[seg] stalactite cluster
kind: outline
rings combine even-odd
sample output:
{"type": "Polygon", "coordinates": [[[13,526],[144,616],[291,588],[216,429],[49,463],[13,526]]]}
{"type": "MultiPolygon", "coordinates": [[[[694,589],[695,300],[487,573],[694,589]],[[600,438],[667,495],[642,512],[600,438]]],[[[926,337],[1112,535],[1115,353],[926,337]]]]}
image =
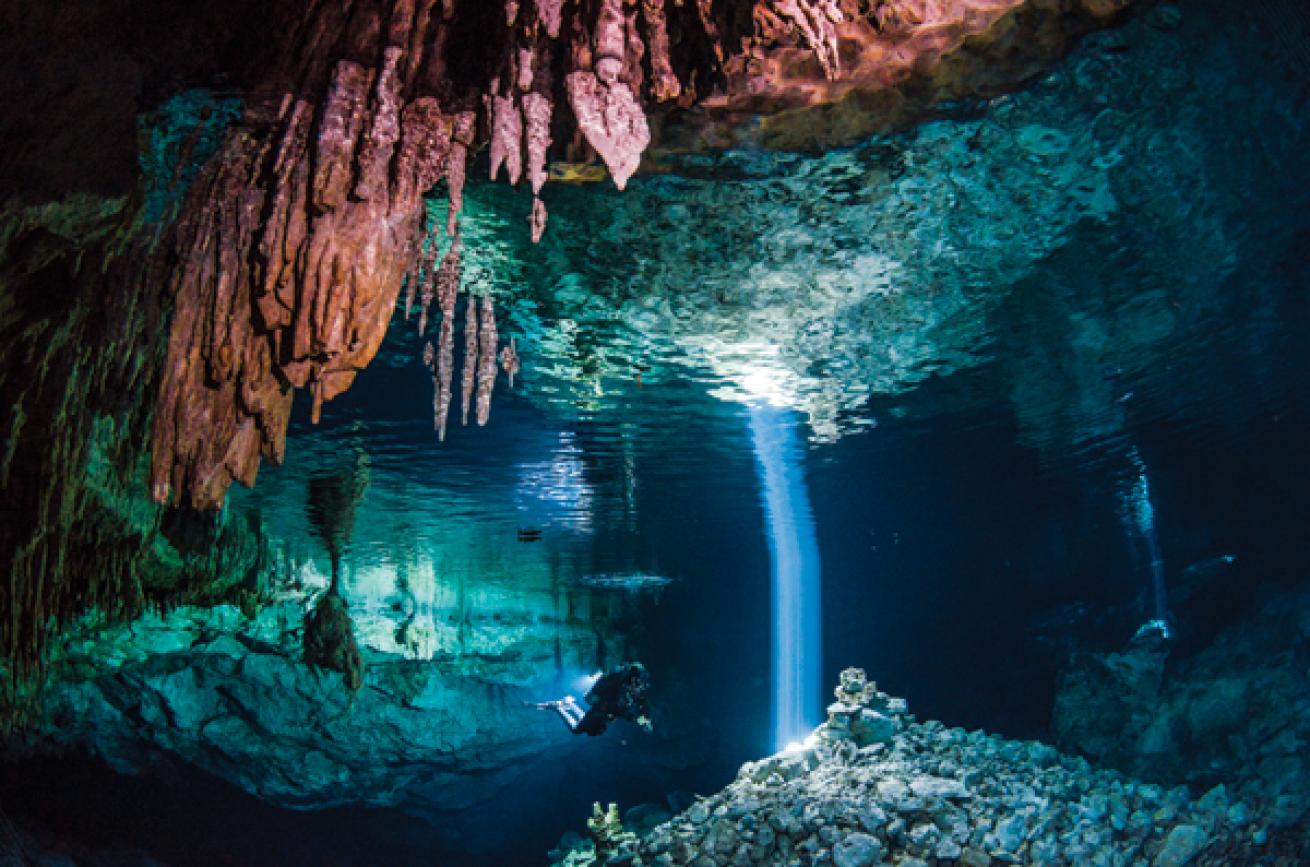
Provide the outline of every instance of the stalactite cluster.
{"type": "MultiPolygon", "coordinates": [[[[497,375],[497,360],[501,360],[507,374],[512,378],[518,371],[517,351],[513,342],[500,349],[493,299],[489,296],[482,296],[480,304],[476,296],[469,294],[466,298],[463,323],[465,343],[461,369],[461,424],[467,425],[470,407],[476,406],[475,418],[479,426],[485,425],[490,417],[491,400],[497,375]]],[[[455,301],[452,293],[449,310],[443,310],[437,346],[427,341],[423,351],[424,363],[432,373],[434,394],[433,408],[434,426],[440,440],[444,442],[453,392],[454,357],[453,344],[455,301]]]]}
{"type": "Polygon", "coordinates": [[[67,202],[0,212],[0,453],[0,733],[20,719],[42,672],[52,635],[92,607],[108,619],[135,616],[149,605],[238,601],[258,586],[268,555],[258,522],[232,513],[168,513],[147,497],[147,465],[141,447],[149,435],[151,403],[168,330],[161,297],[141,289],[160,282],[159,262],[137,232],[141,217],[130,200],[71,197],[67,202]]]}
{"type": "MultiPolygon", "coordinates": [[[[635,174],[653,138],[652,121],[667,107],[724,113],[740,125],[743,111],[761,113],[838,101],[902,84],[917,75],[940,78],[933,65],[1014,10],[1031,6],[1057,18],[1066,12],[1045,0],[877,0],[502,0],[360,0],[350,4],[308,4],[293,14],[280,62],[249,101],[245,117],[197,183],[176,231],[171,282],[175,311],[153,430],[153,496],[202,508],[216,506],[233,480],[253,484],[261,457],[279,462],[294,389],[309,390],[316,418],[322,403],[345,391],[379,348],[401,287],[408,281],[407,314],[418,292],[422,334],[434,299],[443,315],[435,351],[437,429],[443,432],[450,399],[451,321],[458,282],[459,224],[463,188],[474,151],[488,144],[490,176],[530,187],[529,232],[536,241],[546,229],[547,209],[542,197],[549,160],[602,161],[619,189],[635,174]],[[443,180],[449,203],[445,229],[453,244],[438,268],[434,243],[423,244],[423,195],[443,180]]],[[[1107,16],[1130,0],[1078,0],[1081,17],[1107,16]]],[[[495,370],[496,350],[481,343],[478,370],[495,370]]],[[[478,381],[478,418],[492,385],[478,381]]],[[[954,91],[934,79],[932,93],[954,91]]],[[[807,137],[815,125],[802,119],[807,137]]]]}

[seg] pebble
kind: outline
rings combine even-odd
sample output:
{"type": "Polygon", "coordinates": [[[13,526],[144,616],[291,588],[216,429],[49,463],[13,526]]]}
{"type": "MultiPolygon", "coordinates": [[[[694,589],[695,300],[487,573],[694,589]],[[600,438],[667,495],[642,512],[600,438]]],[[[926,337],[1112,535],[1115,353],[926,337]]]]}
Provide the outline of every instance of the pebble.
{"type": "Polygon", "coordinates": [[[1163,846],[1152,863],[1154,867],[1181,867],[1191,862],[1192,858],[1209,842],[1205,831],[1195,825],[1183,824],[1173,828],[1168,835],[1163,846]]]}
{"type": "Polygon", "coordinates": [[[853,832],[832,847],[832,856],[836,867],[869,867],[882,859],[884,847],[879,839],[869,834],[861,832],[853,832]]]}

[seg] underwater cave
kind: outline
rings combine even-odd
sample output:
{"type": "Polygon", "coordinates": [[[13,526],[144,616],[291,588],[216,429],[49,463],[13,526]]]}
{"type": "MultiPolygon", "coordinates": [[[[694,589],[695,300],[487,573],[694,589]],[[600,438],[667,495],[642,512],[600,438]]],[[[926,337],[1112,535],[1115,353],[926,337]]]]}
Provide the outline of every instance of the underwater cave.
{"type": "Polygon", "coordinates": [[[219,0],[13,0],[0,16],[0,658],[0,865],[314,865],[1001,867],[1005,865],[1294,865],[1310,863],[1310,14],[1303,0],[219,0]]]}

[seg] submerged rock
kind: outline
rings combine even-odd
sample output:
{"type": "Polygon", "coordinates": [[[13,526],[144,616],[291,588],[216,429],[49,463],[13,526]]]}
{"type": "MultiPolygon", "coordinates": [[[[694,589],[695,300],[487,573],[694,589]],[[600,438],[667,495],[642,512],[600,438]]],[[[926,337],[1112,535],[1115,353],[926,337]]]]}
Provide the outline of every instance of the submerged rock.
{"type": "MultiPolygon", "coordinates": [[[[638,865],[829,864],[846,867],[892,864],[907,867],[945,863],[975,867],[1003,864],[1064,865],[1214,865],[1258,862],[1260,850],[1217,795],[1194,802],[1183,788],[1166,792],[1060,754],[1047,747],[912,720],[901,701],[885,697],[896,732],[887,742],[851,751],[849,738],[813,737],[807,746],[745,765],[733,784],[641,836],[633,862],[638,865]],[[1128,811],[1142,821],[1121,821],[1128,811]]],[[[857,669],[847,671],[837,691],[880,697],[857,669]]]]}
{"type": "Polygon", "coordinates": [[[337,593],[330,591],[322,595],[311,614],[306,617],[304,635],[304,658],[308,664],[343,673],[346,685],[352,690],[358,690],[363,684],[364,662],[353,633],[352,621],[347,611],[345,600],[337,593]]]}
{"type": "MultiPolygon", "coordinates": [[[[554,717],[523,705],[555,689],[555,664],[585,670],[599,648],[616,655],[612,627],[602,616],[554,620],[551,597],[541,597],[529,623],[513,623],[509,607],[470,616],[462,637],[437,635],[424,658],[409,658],[377,647],[362,603],[348,656],[330,641],[300,635],[307,599],[287,592],[248,618],[236,606],[182,607],[109,628],[93,621],[74,629],[59,644],[34,720],[22,736],[3,743],[11,754],[88,750],[119,772],[135,774],[179,761],[219,777],[271,803],[295,808],[320,808],[348,804],[458,811],[494,798],[523,773],[527,764],[550,748],[568,749],[568,733],[554,717]],[[310,645],[336,651],[343,668],[302,660],[310,645]]],[[[342,597],[324,592],[314,613],[341,636],[349,635],[342,597]]],[[[492,606],[499,597],[486,590],[483,603],[492,606]]],[[[518,598],[525,609],[535,600],[518,598]]]]}
{"type": "Polygon", "coordinates": [[[1192,862],[1193,858],[1208,844],[1208,835],[1200,828],[1194,825],[1178,825],[1170,832],[1153,862],[1154,867],[1181,867],[1192,862]]]}
{"type": "Polygon", "coordinates": [[[1310,586],[1273,593],[1201,651],[1189,655],[1158,642],[1135,641],[1120,652],[1076,655],[1061,677],[1053,718],[1054,735],[1060,745],[1139,777],[1193,785],[1206,793],[1198,804],[1213,811],[1228,811],[1228,822],[1241,825],[1250,820],[1252,808],[1272,828],[1306,836],[1307,811],[1310,807],[1310,779],[1305,772],[1310,756],[1310,676],[1303,661],[1310,648],[1310,629],[1302,612],[1310,609],[1310,586]]]}

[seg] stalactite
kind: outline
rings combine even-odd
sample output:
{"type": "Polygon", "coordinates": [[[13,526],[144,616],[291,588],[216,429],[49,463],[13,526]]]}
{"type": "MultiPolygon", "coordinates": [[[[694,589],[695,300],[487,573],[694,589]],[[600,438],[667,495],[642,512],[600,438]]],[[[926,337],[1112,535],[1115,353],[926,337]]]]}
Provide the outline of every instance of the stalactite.
{"type": "Polygon", "coordinates": [[[591,48],[593,60],[591,70],[575,70],[566,77],[566,88],[578,126],[588,142],[605,163],[617,187],[621,190],[638,167],[641,156],[650,141],[650,133],[644,112],[631,85],[620,78],[627,52],[626,27],[622,0],[601,0],[591,48]]]}
{"type": "Polygon", "coordinates": [[[713,13],[713,0],[695,0],[698,17],[703,30],[713,50],[717,62],[721,67],[726,59],[721,35],[713,13]]]}
{"type": "Polygon", "coordinates": [[[525,93],[531,90],[534,77],[534,54],[533,47],[529,44],[525,44],[518,47],[516,85],[520,91],[525,93]]]}
{"type": "Polygon", "coordinates": [[[456,296],[460,287],[461,238],[456,235],[449,250],[444,258],[435,278],[438,304],[443,316],[449,319],[453,317],[456,296]]]}
{"type": "Polygon", "coordinates": [[[400,83],[397,77],[397,67],[403,52],[399,46],[392,44],[385,49],[383,66],[376,83],[372,113],[369,118],[370,125],[358,161],[358,174],[353,195],[360,200],[370,200],[387,190],[388,172],[395,146],[400,137],[399,104],[400,83]]]}
{"type": "Polygon", "coordinates": [[[423,254],[421,242],[416,242],[411,245],[413,249],[408,255],[411,263],[406,273],[405,280],[406,293],[403,308],[403,317],[407,322],[410,316],[416,296],[422,268],[423,254]]]}
{"type": "Polygon", "coordinates": [[[776,12],[790,21],[813,51],[827,78],[832,80],[837,77],[839,70],[838,41],[836,27],[844,17],[837,0],[770,0],[770,4],[776,12]]]}
{"type": "Polygon", "coordinates": [[[547,179],[547,154],[551,144],[550,121],[553,109],[550,98],[534,91],[523,95],[523,111],[526,119],[527,171],[528,180],[534,196],[539,195],[547,179]]]}
{"type": "Polygon", "coordinates": [[[551,39],[558,38],[561,30],[564,0],[533,0],[537,11],[539,22],[551,39]]]}
{"type": "Polygon", "coordinates": [[[515,338],[511,337],[509,343],[501,350],[500,357],[501,366],[507,375],[510,388],[513,387],[515,377],[520,369],[520,362],[517,351],[515,338]]]}
{"type": "Polygon", "coordinates": [[[476,296],[467,294],[464,315],[465,347],[462,368],[461,395],[461,425],[467,425],[469,411],[474,390],[474,381],[478,360],[478,321],[476,296]]]}
{"type": "Polygon", "coordinates": [[[518,101],[513,94],[506,96],[493,96],[492,101],[493,130],[490,145],[490,178],[495,181],[500,169],[504,165],[509,183],[516,186],[522,173],[523,121],[518,101]]]}
{"type": "Polygon", "coordinates": [[[481,313],[479,319],[479,347],[476,418],[479,426],[485,425],[489,419],[492,394],[497,373],[497,360],[498,334],[495,320],[494,305],[490,294],[482,297],[481,313]]]}
{"type": "Polygon", "coordinates": [[[437,293],[438,271],[435,262],[438,247],[436,237],[429,237],[427,249],[422,258],[422,266],[419,271],[418,278],[421,287],[419,291],[420,299],[420,310],[418,324],[418,333],[420,337],[425,334],[431,305],[437,293]]]}
{"type": "Polygon", "coordinates": [[[533,198],[533,202],[529,218],[531,239],[534,244],[539,243],[544,234],[547,221],[547,209],[539,196],[548,177],[547,158],[551,143],[551,121],[554,108],[551,95],[552,80],[550,73],[551,52],[549,45],[541,45],[532,53],[529,68],[540,67],[532,75],[529,83],[536,89],[524,93],[521,100],[525,124],[526,158],[526,171],[533,198]]]}
{"type": "Polygon", "coordinates": [[[444,441],[450,404],[452,397],[453,363],[453,324],[456,300],[460,279],[460,238],[456,236],[436,276],[437,298],[442,317],[436,362],[436,382],[435,425],[440,441],[444,441]]]}
{"type": "MultiPolygon", "coordinates": [[[[249,124],[272,123],[275,135],[254,135],[239,126],[195,183],[175,235],[174,316],[153,427],[152,493],[157,500],[184,500],[201,509],[219,504],[232,479],[252,485],[261,455],[276,461],[282,458],[293,388],[310,389],[315,419],[323,403],[346,389],[379,348],[406,271],[412,273],[421,221],[421,196],[444,174],[449,182],[453,213],[457,213],[464,159],[473,137],[474,112],[445,113],[436,99],[419,97],[401,107],[403,53],[411,41],[405,20],[413,18],[413,2],[397,0],[376,70],[348,58],[325,64],[319,57],[291,77],[311,76],[321,66],[325,82],[319,110],[309,99],[284,98],[276,112],[257,99],[248,106],[249,124]]],[[[318,6],[310,16],[322,23],[338,13],[318,6]]]]}
{"type": "Polygon", "coordinates": [[[444,441],[452,395],[453,363],[453,326],[449,317],[443,317],[439,332],[439,341],[436,361],[434,405],[434,428],[437,432],[439,441],[444,441]]]}
{"type": "Polygon", "coordinates": [[[473,143],[477,116],[474,112],[463,112],[455,117],[447,169],[447,177],[449,201],[447,223],[447,233],[453,237],[457,235],[457,218],[463,206],[463,188],[466,176],[468,152],[473,143]]]}
{"type": "Polygon", "coordinates": [[[652,73],[651,91],[657,101],[667,101],[677,99],[681,92],[681,86],[672,66],[664,0],[642,0],[641,8],[652,73]]]}

